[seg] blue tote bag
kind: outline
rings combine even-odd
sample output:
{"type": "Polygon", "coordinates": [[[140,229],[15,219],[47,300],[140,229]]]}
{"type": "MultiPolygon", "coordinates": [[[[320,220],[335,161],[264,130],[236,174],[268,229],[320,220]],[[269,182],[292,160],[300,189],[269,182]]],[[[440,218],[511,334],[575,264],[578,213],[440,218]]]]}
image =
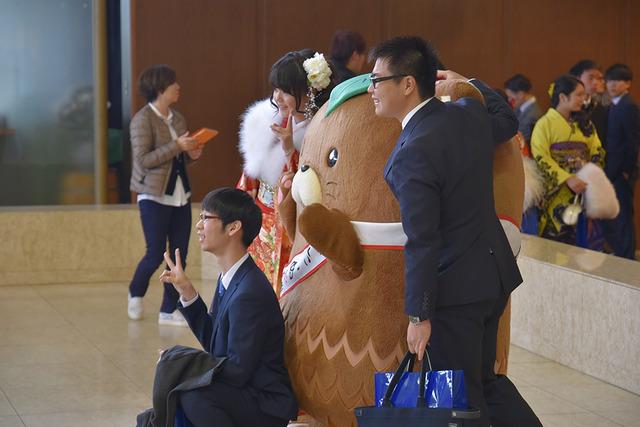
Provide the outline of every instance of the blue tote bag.
{"type": "Polygon", "coordinates": [[[431,364],[427,352],[420,373],[412,371],[416,356],[408,352],[395,373],[377,373],[374,378],[375,384],[375,400],[376,406],[356,408],[355,412],[359,427],[378,427],[387,426],[402,427],[425,426],[471,426],[473,421],[480,417],[480,411],[468,408],[463,372],[450,370],[438,371],[431,370],[431,364]]]}

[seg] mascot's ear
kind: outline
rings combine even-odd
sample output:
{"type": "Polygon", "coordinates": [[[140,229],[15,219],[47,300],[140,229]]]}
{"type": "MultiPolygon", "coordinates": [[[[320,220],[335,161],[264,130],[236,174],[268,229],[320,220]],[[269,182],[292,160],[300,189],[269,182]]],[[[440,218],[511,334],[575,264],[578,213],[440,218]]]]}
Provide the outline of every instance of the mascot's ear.
{"type": "Polygon", "coordinates": [[[322,190],[320,182],[317,175],[313,169],[307,165],[303,165],[294,176],[292,186],[291,192],[294,199],[297,203],[304,207],[308,206],[315,203],[322,203],[322,190]]]}

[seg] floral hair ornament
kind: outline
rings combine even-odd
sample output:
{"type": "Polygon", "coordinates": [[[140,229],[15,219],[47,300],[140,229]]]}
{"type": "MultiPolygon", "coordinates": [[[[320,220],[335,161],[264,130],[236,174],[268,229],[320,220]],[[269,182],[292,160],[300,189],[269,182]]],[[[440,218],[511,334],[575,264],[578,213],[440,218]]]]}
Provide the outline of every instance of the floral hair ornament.
{"type": "Polygon", "coordinates": [[[549,97],[551,98],[553,97],[553,93],[555,88],[555,82],[552,82],[549,87],[548,90],[549,97]]]}
{"type": "Polygon", "coordinates": [[[308,58],[303,62],[303,66],[307,74],[308,89],[307,92],[308,100],[305,105],[305,118],[311,118],[318,109],[315,103],[315,95],[328,87],[331,82],[332,71],[323,54],[316,52],[312,58],[308,58]]]}

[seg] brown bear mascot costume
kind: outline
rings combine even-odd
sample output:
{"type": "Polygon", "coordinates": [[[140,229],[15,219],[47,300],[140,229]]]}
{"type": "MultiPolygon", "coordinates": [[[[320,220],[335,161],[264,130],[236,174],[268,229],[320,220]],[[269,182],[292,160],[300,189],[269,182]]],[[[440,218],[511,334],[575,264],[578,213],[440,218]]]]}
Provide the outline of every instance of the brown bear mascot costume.
{"type": "MultiPolygon", "coordinates": [[[[331,93],[331,100],[322,107],[309,125],[300,157],[299,170],[290,184],[291,176],[284,176],[280,185],[278,209],[289,236],[294,236],[291,259],[284,270],[280,301],[286,328],[286,359],[300,407],[320,425],[343,427],[356,425],[353,408],[373,404],[373,377],[375,372],[394,371],[406,351],[407,317],[404,313],[404,263],[402,251],[406,238],[402,230],[399,207],[383,178],[382,171],[401,131],[397,120],[378,118],[366,89],[369,83],[368,74],[342,83],[331,93]]],[[[508,143],[497,149],[494,169],[497,210],[519,221],[522,210],[522,165],[518,148],[514,153],[508,143]],[[502,171],[509,174],[509,179],[500,179],[502,171]]],[[[461,96],[469,96],[467,82],[439,87],[437,95],[448,95],[454,100],[461,96]]],[[[505,361],[495,364],[506,367],[506,352],[505,361]]],[[[476,90],[471,96],[482,97],[476,90]]]]}

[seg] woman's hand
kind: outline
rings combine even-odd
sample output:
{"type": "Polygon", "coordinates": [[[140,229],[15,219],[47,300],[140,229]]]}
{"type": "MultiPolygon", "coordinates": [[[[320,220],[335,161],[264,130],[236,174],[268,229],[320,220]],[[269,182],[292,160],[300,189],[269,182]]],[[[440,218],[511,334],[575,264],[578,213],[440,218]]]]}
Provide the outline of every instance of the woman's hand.
{"type": "Polygon", "coordinates": [[[201,148],[197,148],[187,151],[187,153],[192,160],[198,160],[201,156],[203,152],[203,147],[199,147],[201,148]]]}
{"type": "Polygon", "coordinates": [[[283,127],[277,124],[272,124],[271,129],[280,141],[284,152],[287,157],[291,155],[295,149],[293,142],[293,128],[292,124],[293,120],[293,116],[290,114],[288,118],[286,127],[283,127]]]}
{"type": "Polygon", "coordinates": [[[588,184],[576,176],[572,176],[567,179],[566,183],[569,188],[576,194],[579,194],[586,190],[587,185],[588,184]]]}
{"type": "Polygon", "coordinates": [[[197,141],[193,138],[188,136],[190,132],[185,132],[184,134],[177,138],[176,142],[182,151],[188,151],[192,150],[197,149],[197,141]]]}

